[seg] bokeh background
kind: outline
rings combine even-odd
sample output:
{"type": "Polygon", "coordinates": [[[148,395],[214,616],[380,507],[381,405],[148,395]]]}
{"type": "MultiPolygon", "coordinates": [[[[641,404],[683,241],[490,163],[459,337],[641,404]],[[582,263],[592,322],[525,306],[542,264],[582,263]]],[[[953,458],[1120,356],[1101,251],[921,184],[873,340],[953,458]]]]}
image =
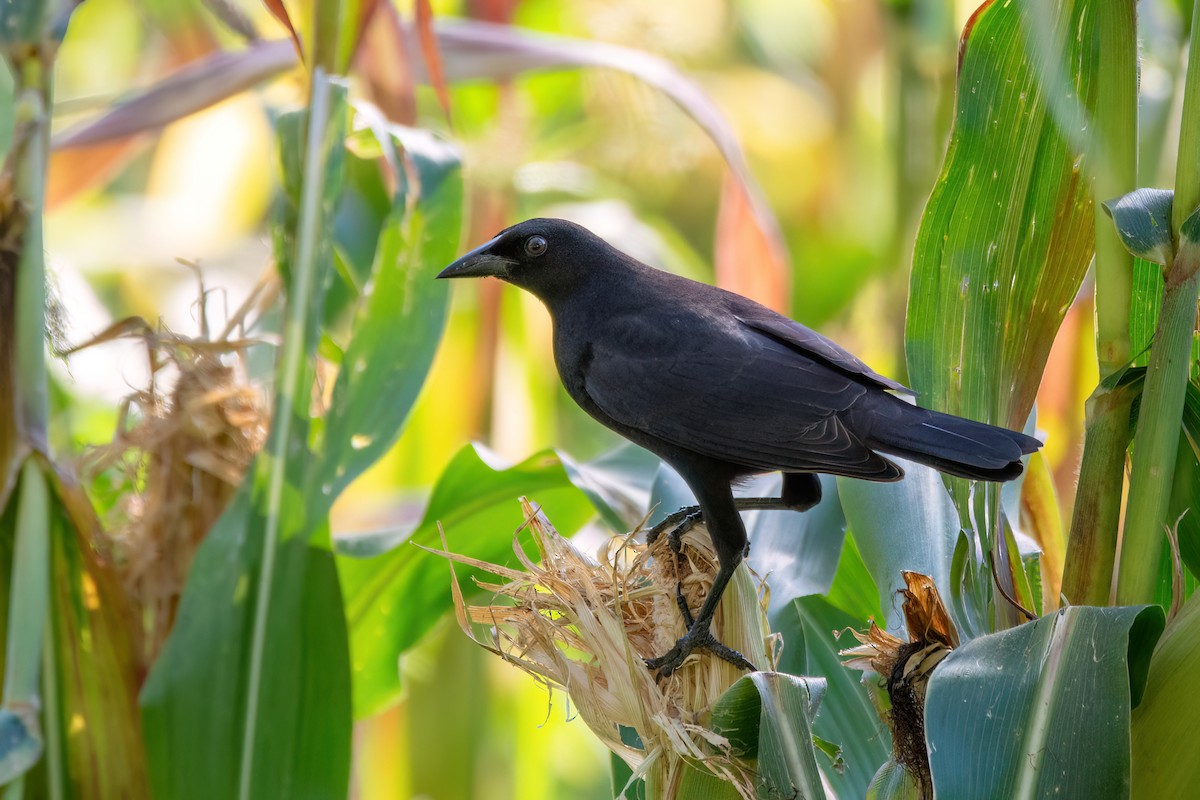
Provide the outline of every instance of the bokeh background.
{"type": "MultiPolygon", "coordinates": [[[[401,110],[412,124],[438,131],[463,147],[469,212],[463,250],[523,217],[562,216],[579,221],[647,263],[752,294],[839,341],[880,371],[904,380],[902,332],[913,231],[939,170],[949,126],[959,32],[976,5],[968,0],[478,0],[432,3],[437,18],[466,17],[629,47],[666,58],[703,88],[733,128],[779,225],[785,252],[772,255],[737,237],[747,218],[720,152],[696,121],[658,90],[612,69],[569,69],[450,84],[450,117],[429,87],[408,85],[401,110]]],[[[218,329],[271,265],[267,220],[277,180],[271,116],[303,102],[303,83],[292,75],[267,83],[164,128],[96,148],[57,152],[52,161],[46,243],[64,344],[82,343],[122,317],[137,316],[190,336],[201,329],[197,278],[179,259],[198,264],[207,289],[206,322],[218,329]]],[[[573,716],[569,702],[471,644],[448,618],[400,662],[406,692],[400,703],[356,727],[353,791],[358,798],[598,798],[611,796],[608,754],[573,716]]],[[[431,485],[463,444],[474,439],[514,463],[552,446],[582,460],[604,453],[619,442],[575,408],[559,386],[550,351],[550,321],[533,298],[492,281],[455,286],[450,322],[416,410],[396,446],[344,494],[333,511],[334,534],[403,527],[419,518],[431,485]]],[[[212,52],[246,44],[228,25],[231,5],[269,39],[285,33],[259,3],[220,0],[89,0],[76,11],[59,58],[54,110],[56,131],[68,131],[115,101],[212,52]]],[[[55,362],[60,447],[83,448],[112,439],[122,399],[148,380],[145,348],[136,341],[113,341],[55,362]]],[[[1083,399],[1096,382],[1090,306],[1081,298],[1066,317],[1039,395],[1039,420],[1063,509],[1068,509],[1077,464],[1083,399]]],[[[1142,0],[1142,35],[1153,39],[1142,65],[1143,125],[1170,130],[1181,21],[1175,2],[1142,0]]],[[[1139,185],[1154,185],[1175,167],[1148,151],[1139,185]]]]}

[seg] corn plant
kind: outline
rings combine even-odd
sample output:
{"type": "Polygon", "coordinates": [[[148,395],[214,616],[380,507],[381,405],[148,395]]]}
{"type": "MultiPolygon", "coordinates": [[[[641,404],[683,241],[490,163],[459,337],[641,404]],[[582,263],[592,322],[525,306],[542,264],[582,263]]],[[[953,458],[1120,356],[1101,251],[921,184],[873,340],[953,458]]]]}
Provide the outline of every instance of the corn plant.
{"type": "MultiPolygon", "coordinates": [[[[905,463],[906,479],[890,486],[823,477],[824,502],[806,514],[749,514],[752,554],[718,613],[719,632],[769,670],[742,677],[727,664],[701,658],[659,685],[641,662],[679,634],[674,583],[702,595],[712,563],[702,528],[685,539],[682,558],[641,545],[636,533],[690,500],[678,477],[632,447],[586,461],[553,449],[508,465],[481,443],[463,446],[439,475],[415,524],[361,535],[331,530],[333,502],[392,448],[425,386],[451,311],[445,286],[431,277],[458,254],[472,186],[453,138],[456,99],[468,82],[510,83],[532,71],[617,73],[673,102],[716,148],[723,166],[715,242],[718,281],[777,307],[787,304],[793,220],[777,221],[728,120],[697,83],[665,59],[614,45],[531,33],[512,25],[434,19],[428,1],[417,0],[408,23],[391,3],[362,0],[265,1],[273,39],[227,4],[209,5],[244,45],[198,58],[62,134],[50,135],[54,67],[75,3],[25,0],[0,7],[0,43],[13,86],[13,136],[0,177],[0,632],[4,637],[0,775],[6,797],[348,797],[356,725],[390,714],[405,691],[397,660],[419,649],[453,615],[470,638],[569,699],[612,755],[612,794],[633,797],[1183,796],[1195,780],[1200,747],[1187,733],[1196,662],[1200,408],[1196,343],[1200,55],[1174,79],[1182,99],[1173,189],[1149,185],[1169,123],[1138,123],[1138,20],[1134,0],[987,0],[962,30],[953,103],[939,105],[921,39],[948,30],[929,2],[885,3],[899,79],[895,101],[896,201],[903,208],[927,197],[912,243],[903,356],[923,405],[1035,433],[1035,398],[1055,336],[1074,302],[1095,303],[1097,386],[1086,404],[1086,443],[1071,511],[1060,508],[1045,455],[1032,455],[1019,485],[986,488],[905,463]],[[175,383],[134,393],[114,441],[82,461],[54,445],[43,225],[52,157],[103,165],[166,124],[279,78],[296,90],[294,106],[270,109],[276,156],[269,273],[223,331],[189,336],[126,319],[85,345],[134,336],[175,383]],[[594,519],[611,537],[596,559],[565,538],[594,519]],[[922,128],[950,125],[940,173],[922,128]],[[168,559],[138,567],[138,554],[169,541],[168,559]],[[402,84],[428,84],[423,118],[402,84]],[[132,513],[104,492],[140,501],[132,513]]],[[[908,218],[898,213],[887,247],[908,260],[908,218]]],[[[766,477],[745,491],[764,496],[779,488],[766,477]]]]}

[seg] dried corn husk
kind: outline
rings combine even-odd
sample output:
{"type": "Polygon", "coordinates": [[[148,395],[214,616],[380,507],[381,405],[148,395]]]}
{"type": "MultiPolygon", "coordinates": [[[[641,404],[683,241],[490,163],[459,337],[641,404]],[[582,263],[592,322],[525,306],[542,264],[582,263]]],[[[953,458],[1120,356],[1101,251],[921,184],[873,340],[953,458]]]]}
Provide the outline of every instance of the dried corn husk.
{"type": "MultiPolygon", "coordinates": [[[[643,660],[666,652],[685,631],[674,593],[678,576],[690,608],[697,609],[711,584],[717,565],[706,530],[700,526],[684,535],[679,560],[670,552],[665,535],[652,548],[624,536],[612,540],[597,561],[584,555],[558,534],[541,513],[523,498],[527,525],[539,557],[531,559],[514,536],[514,548],[522,568],[512,569],[441,551],[451,561],[484,570],[501,579],[494,583],[476,581],[498,601],[485,606],[467,605],[456,577],[452,584],[458,622],[471,639],[553,688],[565,689],[582,719],[610,749],[669,798],[688,765],[700,766],[735,784],[743,797],[754,797],[753,773],[731,756],[729,741],[705,726],[711,705],[742,675],[737,668],[706,653],[692,656],[676,673],[659,683],[643,660]],[[620,726],[636,730],[645,749],[632,748],[621,739],[620,726]]],[[[761,590],[746,569],[740,569],[728,588],[714,620],[713,634],[761,668],[774,669],[779,639],[769,633],[761,590]]]]}
{"type": "MultiPolygon", "coordinates": [[[[247,379],[243,358],[245,348],[255,341],[232,336],[245,324],[245,316],[273,297],[278,285],[273,281],[264,283],[215,338],[204,328],[198,337],[188,337],[163,328],[154,329],[138,317],[120,321],[65,355],[118,338],[139,337],[146,346],[151,376],[147,386],[130,394],[123,402],[113,441],[87,451],[80,471],[93,478],[105,473],[120,490],[120,498],[106,520],[97,547],[116,570],[143,623],[140,652],[145,667],[152,663],[169,633],[191,561],[200,543],[234,495],[250,462],[266,440],[270,409],[264,392],[247,379]]],[[[202,286],[200,318],[204,319],[202,286]]]]}
{"type": "Polygon", "coordinates": [[[860,644],[839,654],[852,657],[843,665],[849,668],[875,672],[884,678],[892,707],[885,717],[893,735],[893,759],[909,773],[921,797],[933,798],[933,790],[926,748],[923,713],[927,686],[933,671],[959,643],[958,635],[932,578],[917,572],[905,571],[901,573],[907,586],[899,592],[904,598],[903,609],[909,637],[907,641],[882,630],[871,620],[867,633],[850,631],[860,644]]]}

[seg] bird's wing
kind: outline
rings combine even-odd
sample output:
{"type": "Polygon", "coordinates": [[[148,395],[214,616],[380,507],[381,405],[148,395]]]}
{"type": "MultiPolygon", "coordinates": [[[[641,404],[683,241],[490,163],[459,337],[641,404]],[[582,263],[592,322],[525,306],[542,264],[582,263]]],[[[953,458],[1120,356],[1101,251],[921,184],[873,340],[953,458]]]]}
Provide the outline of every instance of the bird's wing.
{"type": "Polygon", "coordinates": [[[815,471],[885,480],[901,478],[902,470],[864,445],[838,416],[868,391],[880,391],[769,337],[739,329],[734,321],[718,328],[657,331],[650,322],[625,318],[592,339],[590,357],[584,370],[584,387],[590,399],[613,421],[679,447],[715,459],[760,470],[815,471]]]}
{"type": "Polygon", "coordinates": [[[842,372],[868,381],[886,389],[909,395],[916,395],[912,390],[897,382],[875,372],[855,356],[827,338],[798,323],[760,307],[738,308],[734,317],[743,325],[796,350],[803,355],[821,361],[842,372]]]}

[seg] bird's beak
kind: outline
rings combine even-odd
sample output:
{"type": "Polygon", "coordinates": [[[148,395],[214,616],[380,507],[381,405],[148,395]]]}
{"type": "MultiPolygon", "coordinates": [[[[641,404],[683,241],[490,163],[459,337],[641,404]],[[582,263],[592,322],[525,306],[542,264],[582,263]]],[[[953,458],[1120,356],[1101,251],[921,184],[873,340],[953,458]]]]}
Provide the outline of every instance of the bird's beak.
{"type": "Polygon", "coordinates": [[[444,269],[435,277],[439,279],[474,277],[485,277],[489,276],[502,278],[508,275],[511,269],[518,261],[491,253],[490,248],[496,243],[497,239],[493,239],[464,255],[444,269]]]}

